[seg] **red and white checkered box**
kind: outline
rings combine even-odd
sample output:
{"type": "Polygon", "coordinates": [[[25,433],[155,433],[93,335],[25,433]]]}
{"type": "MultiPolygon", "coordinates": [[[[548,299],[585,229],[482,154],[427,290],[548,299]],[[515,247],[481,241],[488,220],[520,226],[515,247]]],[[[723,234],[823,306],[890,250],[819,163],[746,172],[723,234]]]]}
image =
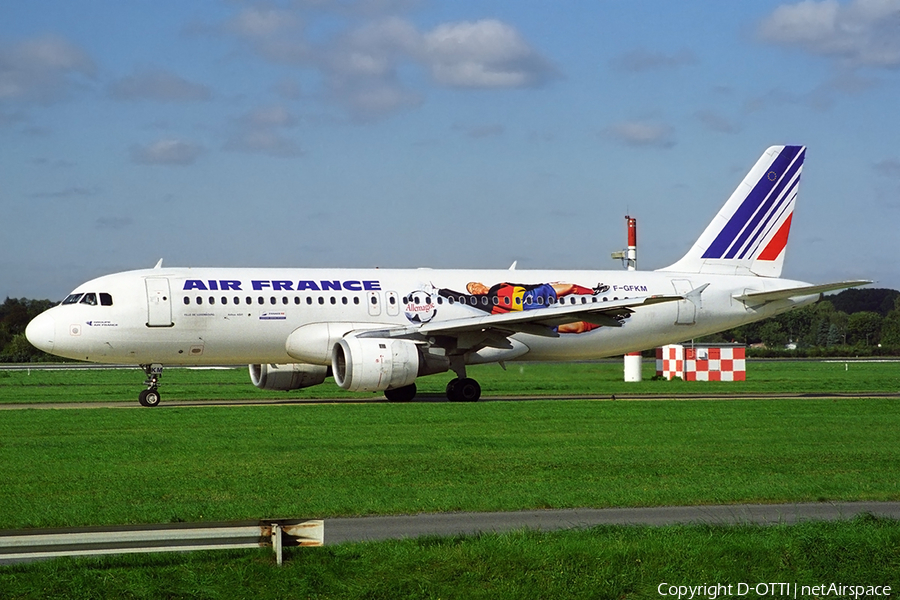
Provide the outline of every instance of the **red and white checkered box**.
{"type": "Polygon", "coordinates": [[[700,348],[685,348],[685,379],[689,381],[744,381],[746,377],[745,347],[700,347],[700,348]]]}
{"type": "Polygon", "coordinates": [[[744,381],[746,377],[746,367],[745,348],[740,346],[712,347],[703,346],[686,348],[681,345],[667,345],[657,349],[657,375],[669,380],[675,377],[679,377],[687,381],[744,381]]]}
{"type": "Polygon", "coordinates": [[[675,377],[684,379],[684,347],[681,345],[668,345],[656,348],[656,375],[664,378],[670,380],[675,377]]]}

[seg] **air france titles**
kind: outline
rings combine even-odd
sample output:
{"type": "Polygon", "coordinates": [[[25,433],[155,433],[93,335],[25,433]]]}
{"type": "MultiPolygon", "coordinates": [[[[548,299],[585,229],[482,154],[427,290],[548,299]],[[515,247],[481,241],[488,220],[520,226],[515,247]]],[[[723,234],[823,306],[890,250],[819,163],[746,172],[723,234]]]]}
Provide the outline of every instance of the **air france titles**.
{"type": "MultiPolygon", "coordinates": [[[[250,280],[250,288],[255,291],[269,290],[274,291],[338,291],[342,290],[359,292],[364,291],[381,291],[380,280],[302,280],[298,281],[290,280],[250,280]]],[[[209,280],[189,279],[184,282],[183,290],[226,291],[243,291],[245,283],[239,280],[209,280]]]]}

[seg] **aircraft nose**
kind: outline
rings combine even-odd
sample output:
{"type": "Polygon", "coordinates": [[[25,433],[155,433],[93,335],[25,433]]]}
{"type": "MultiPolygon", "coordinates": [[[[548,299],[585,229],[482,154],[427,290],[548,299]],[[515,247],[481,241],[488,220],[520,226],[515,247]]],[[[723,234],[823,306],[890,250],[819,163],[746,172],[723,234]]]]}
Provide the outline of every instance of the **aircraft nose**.
{"type": "Polygon", "coordinates": [[[55,341],[55,321],[53,317],[45,312],[37,316],[27,325],[25,333],[27,339],[32,345],[41,350],[48,353],[52,353],[55,341]]]}

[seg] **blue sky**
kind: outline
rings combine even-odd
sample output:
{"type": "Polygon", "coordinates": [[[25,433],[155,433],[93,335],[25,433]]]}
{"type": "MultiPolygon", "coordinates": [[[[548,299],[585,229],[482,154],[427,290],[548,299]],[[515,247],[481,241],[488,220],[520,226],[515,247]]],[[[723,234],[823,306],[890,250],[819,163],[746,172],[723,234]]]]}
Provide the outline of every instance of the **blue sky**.
{"type": "Polygon", "coordinates": [[[638,217],[640,269],[663,268],[683,255],[766,146],[785,143],[809,146],[783,276],[815,282],[867,277],[883,287],[900,288],[900,144],[900,0],[806,0],[802,2],[536,2],[376,0],[252,2],[232,0],[76,3],[50,0],[8,4],[0,28],[0,297],[60,298],[84,280],[111,272],[153,266],[160,257],[170,266],[311,266],[505,268],[516,259],[520,268],[620,268],[608,255],[625,246],[625,213],[638,217]]]}

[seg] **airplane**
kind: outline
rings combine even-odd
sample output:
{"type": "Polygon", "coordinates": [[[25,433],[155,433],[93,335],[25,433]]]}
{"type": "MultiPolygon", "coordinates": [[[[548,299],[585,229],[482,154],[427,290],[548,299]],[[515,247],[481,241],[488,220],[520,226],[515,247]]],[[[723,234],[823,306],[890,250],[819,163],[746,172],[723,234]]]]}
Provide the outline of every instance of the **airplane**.
{"type": "Polygon", "coordinates": [[[446,394],[451,401],[478,401],[481,386],[465,372],[468,365],[514,361],[561,361],[588,360],[624,354],[715,333],[811,304],[825,292],[871,283],[860,280],[817,285],[780,278],[806,150],[804,146],[772,146],[765,151],[687,253],[671,266],[652,271],[562,270],[484,270],[280,268],[174,268],[161,266],[101,276],[81,285],[56,306],[35,317],[26,328],[27,339],[37,348],[61,357],[99,363],[138,364],[148,376],[138,401],[149,408],[160,404],[159,381],[164,366],[248,365],[251,382],[260,389],[289,391],[319,385],[329,376],[344,390],[380,392],[390,401],[407,401],[415,398],[417,377],[452,371],[457,375],[447,383],[446,394]]]}

